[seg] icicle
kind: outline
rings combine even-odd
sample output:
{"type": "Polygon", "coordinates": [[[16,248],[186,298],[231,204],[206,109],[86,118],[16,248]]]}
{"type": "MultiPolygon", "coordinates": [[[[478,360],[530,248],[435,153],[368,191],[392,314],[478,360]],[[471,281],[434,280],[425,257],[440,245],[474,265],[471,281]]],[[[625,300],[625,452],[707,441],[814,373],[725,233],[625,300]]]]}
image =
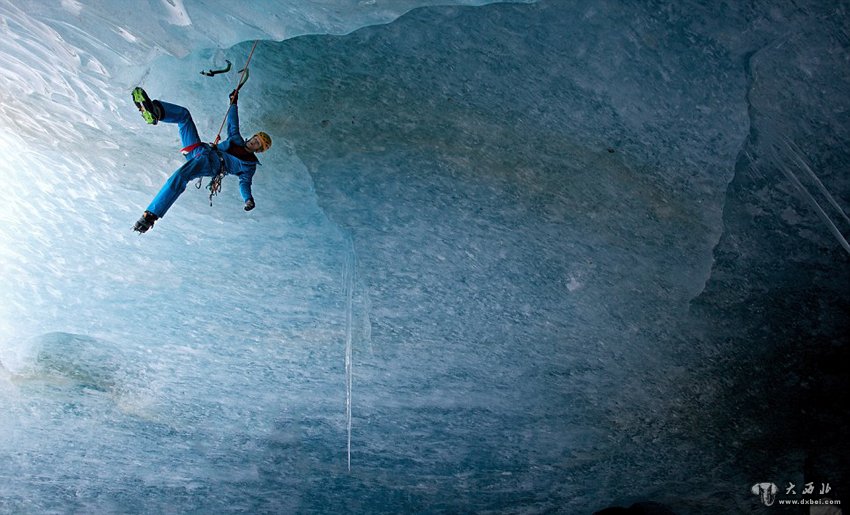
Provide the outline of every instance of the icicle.
{"type": "Polygon", "coordinates": [[[345,327],[345,365],[346,387],[346,415],[347,437],[347,464],[349,473],[351,469],[351,445],[352,423],[352,365],[353,315],[353,301],[356,278],[356,255],[353,240],[349,239],[344,266],[343,277],[346,300],[345,315],[346,320],[345,327]]]}
{"type": "MultiPolygon", "coordinates": [[[[837,227],[831,218],[821,206],[810,192],[801,182],[797,176],[785,162],[780,153],[776,145],[772,145],[771,148],[776,164],[801,195],[805,199],[809,202],[815,211],[846,252],[850,253],[850,244],[837,227]]],[[[796,154],[786,138],[784,142],[789,152],[796,154]]],[[[835,203],[833,205],[846,219],[846,213],[835,203]]],[[[833,198],[824,188],[822,192],[832,202],[834,202],[833,198]]],[[[815,175],[815,179],[819,184],[820,182],[815,175]]]]}

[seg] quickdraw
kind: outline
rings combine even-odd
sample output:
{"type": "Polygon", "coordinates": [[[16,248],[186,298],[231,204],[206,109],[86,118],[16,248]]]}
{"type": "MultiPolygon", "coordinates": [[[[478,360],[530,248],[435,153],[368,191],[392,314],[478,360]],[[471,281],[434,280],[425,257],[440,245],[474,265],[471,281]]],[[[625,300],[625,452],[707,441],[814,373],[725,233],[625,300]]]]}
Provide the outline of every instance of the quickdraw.
{"type": "Polygon", "coordinates": [[[221,189],[221,182],[226,173],[220,172],[210,182],[207,188],[210,192],[209,196],[210,206],[214,205],[213,204],[212,197],[217,196],[221,189]]]}
{"type": "Polygon", "coordinates": [[[210,182],[208,186],[210,192],[209,199],[211,207],[212,205],[212,198],[218,194],[221,190],[221,183],[223,178],[226,174],[226,169],[225,162],[220,150],[216,147],[212,147],[218,158],[220,163],[220,168],[217,174],[210,182]]]}

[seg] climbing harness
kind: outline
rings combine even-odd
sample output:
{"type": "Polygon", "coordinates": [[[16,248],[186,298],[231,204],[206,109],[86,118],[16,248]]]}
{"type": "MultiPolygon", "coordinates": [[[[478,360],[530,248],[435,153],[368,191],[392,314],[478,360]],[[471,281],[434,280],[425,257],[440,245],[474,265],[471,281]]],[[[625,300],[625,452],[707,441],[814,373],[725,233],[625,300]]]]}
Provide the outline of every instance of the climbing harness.
{"type": "MultiPolygon", "coordinates": [[[[214,152],[219,161],[219,168],[218,172],[210,181],[207,188],[210,192],[209,199],[211,207],[213,197],[218,195],[222,188],[221,186],[222,180],[227,174],[224,158],[221,151],[214,145],[207,143],[198,143],[185,147],[182,151],[185,156],[194,149],[202,146],[207,148],[214,152]]],[[[196,189],[200,189],[202,186],[202,178],[199,178],[196,184],[196,189]]]]}
{"type": "MultiPolygon", "coordinates": [[[[221,151],[217,148],[217,144],[221,141],[221,133],[226,123],[230,110],[234,104],[232,98],[221,125],[214,141],[210,146],[213,151],[215,151],[220,163],[220,168],[218,174],[212,178],[207,188],[210,192],[209,199],[212,207],[212,198],[218,194],[221,190],[221,183],[223,178],[227,173],[224,159],[221,151]]],[[[246,62],[245,67],[239,71],[240,77],[235,90],[238,93],[242,86],[247,82],[249,75],[249,65],[259,40],[255,40],[246,62]]],[[[216,71],[200,72],[207,76],[213,76],[219,73],[224,73],[230,70],[232,64],[226,59],[227,65],[225,69],[216,71]]],[[[203,144],[199,143],[183,148],[182,153],[186,155],[193,150],[203,144]]],[[[202,178],[199,178],[195,188],[199,189],[202,187],[202,178]]]]}
{"type": "Polygon", "coordinates": [[[200,73],[205,76],[212,77],[218,74],[223,73],[229,72],[233,64],[228,60],[226,60],[227,65],[225,68],[218,70],[213,70],[211,69],[207,71],[201,71],[200,73]]]}
{"type": "Polygon", "coordinates": [[[181,153],[185,156],[187,155],[197,148],[202,146],[205,144],[200,142],[199,142],[191,145],[187,146],[182,149],[181,148],[181,153]]]}

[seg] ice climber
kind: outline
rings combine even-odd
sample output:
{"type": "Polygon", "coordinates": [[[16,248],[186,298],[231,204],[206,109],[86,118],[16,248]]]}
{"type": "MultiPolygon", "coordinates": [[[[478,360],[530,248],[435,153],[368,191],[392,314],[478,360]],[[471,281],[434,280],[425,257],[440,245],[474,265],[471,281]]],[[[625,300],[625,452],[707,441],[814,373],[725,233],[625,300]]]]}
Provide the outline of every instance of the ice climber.
{"type": "Polygon", "coordinates": [[[237,109],[238,89],[230,94],[231,105],[226,118],[227,128],[227,139],[217,144],[202,143],[188,108],[158,100],[151,100],[142,88],[136,87],[132,94],[134,102],[147,123],[154,125],[160,122],[177,124],[183,147],[181,151],[187,161],[174,171],[134,226],[133,230],[143,234],[151,228],[156,220],[163,217],[170,207],[183,192],[190,181],[203,177],[214,177],[211,186],[213,192],[224,175],[238,176],[240,192],[244,202],[244,211],[251,211],[255,206],[251,188],[253,176],[259,163],[255,154],[269,150],[272,139],[264,132],[258,132],[246,141],[240,134],[237,109]]]}

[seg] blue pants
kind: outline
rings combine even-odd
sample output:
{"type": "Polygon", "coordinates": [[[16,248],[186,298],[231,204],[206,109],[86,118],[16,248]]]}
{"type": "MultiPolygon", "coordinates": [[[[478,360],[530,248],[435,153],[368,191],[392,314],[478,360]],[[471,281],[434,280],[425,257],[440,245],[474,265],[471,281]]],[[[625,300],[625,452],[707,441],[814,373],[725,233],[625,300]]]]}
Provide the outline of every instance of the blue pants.
{"type": "MultiPolygon", "coordinates": [[[[218,158],[208,145],[200,145],[186,154],[186,162],[176,170],[166,182],[146,210],[162,218],[175,201],[183,192],[189,182],[201,177],[213,177],[219,173],[221,164],[218,158]]],[[[182,144],[184,148],[201,142],[196,127],[189,111],[181,106],[160,101],[164,111],[161,122],[178,124],[178,128],[182,144]]]]}

